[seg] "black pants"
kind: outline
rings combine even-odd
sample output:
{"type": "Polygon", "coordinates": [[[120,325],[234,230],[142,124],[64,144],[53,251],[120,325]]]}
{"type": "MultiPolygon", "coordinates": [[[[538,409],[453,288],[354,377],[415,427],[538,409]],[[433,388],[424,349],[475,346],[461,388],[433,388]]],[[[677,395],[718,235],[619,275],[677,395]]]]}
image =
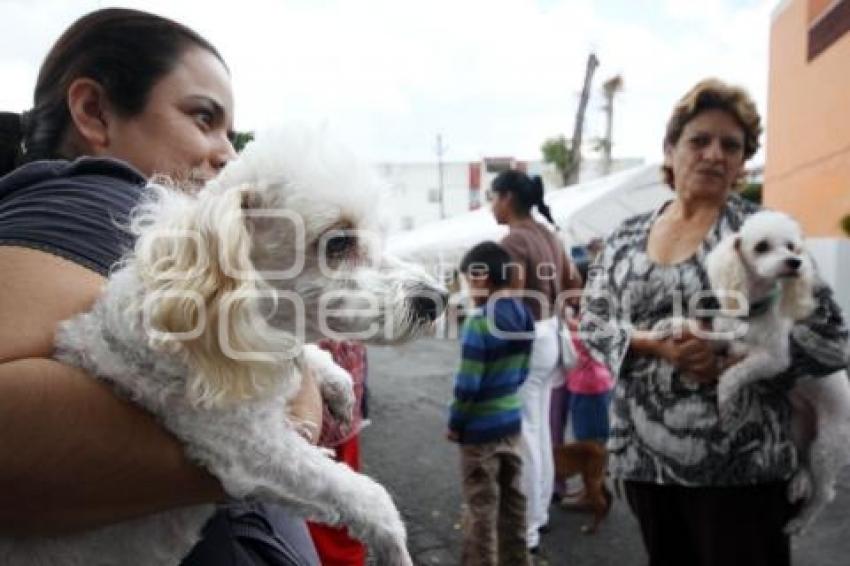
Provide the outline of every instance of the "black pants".
{"type": "Polygon", "coordinates": [[[790,539],[783,531],[784,524],[793,516],[794,509],[787,501],[785,482],[738,487],[685,487],[633,482],[625,482],[627,500],[640,525],[644,544],[649,555],[649,566],[791,566],[790,539]]]}

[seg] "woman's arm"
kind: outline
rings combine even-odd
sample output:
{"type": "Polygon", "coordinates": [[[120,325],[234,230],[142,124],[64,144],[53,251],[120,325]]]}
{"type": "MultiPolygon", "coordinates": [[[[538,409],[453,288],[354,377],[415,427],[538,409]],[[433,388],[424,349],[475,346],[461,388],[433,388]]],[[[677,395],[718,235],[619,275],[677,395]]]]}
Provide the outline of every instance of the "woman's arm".
{"type": "Polygon", "coordinates": [[[219,500],[224,496],[217,481],[187,460],[179,442],[161,429],[147,413],[128,403],[118,400],[106,385],[88,377],[80,371],[47,359],[30,358],[0,364],[0,532],[27,534],[62,532],[91,527],[175,507],[219,500]]]}
{"type": "MultiPolygon", "coordinates": [[[[0,532],[25,534],[50,533],[83,529],[175,507],[221,500],[225,497],[217,481],[186,458],[181,444],[141,409],[116,397],[109,387],[78,370],[50,359],[56,323],[88,309],[100,292],[104,279],[79,266],[46,253],[21,248],[0,247],[0,261],[3,277],[0,281],[0,532]]],[[[291,411],[306,419],[315,413],[317,393],[306,386],[291,411]]]]}
{"type": "Polygon", "coordinates": [[[223,499],[218,482],[187,460],[178,441],[165,432],[145,411],[118,399],[106,385],[87,376],[83,372],[50,359],[56,323],[89,308],[100,292],[104,279],[84,268],[46,253],[22,248],[0,246],[0,263],[4,277],[0,281],[0,532],[45,533],[85,528],[173,507],[223,499]]]}

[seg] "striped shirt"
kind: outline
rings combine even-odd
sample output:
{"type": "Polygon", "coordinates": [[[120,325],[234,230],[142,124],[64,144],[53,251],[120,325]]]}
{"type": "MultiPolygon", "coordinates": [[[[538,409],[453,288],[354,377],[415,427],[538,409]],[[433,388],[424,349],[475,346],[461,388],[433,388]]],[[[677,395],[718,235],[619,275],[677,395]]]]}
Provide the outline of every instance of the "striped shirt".
{"type": "Polygon", "coordinates": [[[462,334],[462,349],[460,367],[455,377],[454,400],[450,408],[449,429],[458,433],[460,444],[476,444],[493,441],[521,432],[521,405],[517,391],[528,375],[529,362],[534,334],[534,322],[531,312],[520,300],[513,298],[500,298],[487,304],[487,308],[472,312],[465,322],[462,334]]]}

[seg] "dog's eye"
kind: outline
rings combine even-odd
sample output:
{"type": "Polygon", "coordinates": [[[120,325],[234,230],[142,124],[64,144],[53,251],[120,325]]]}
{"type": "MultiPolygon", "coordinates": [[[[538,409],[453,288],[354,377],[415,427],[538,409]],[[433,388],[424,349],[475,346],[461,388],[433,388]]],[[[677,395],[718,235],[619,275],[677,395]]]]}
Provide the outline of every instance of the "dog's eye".
{"type": "Polygon", "coordinates": [[[346,255],[357,246],[357,240],[355,236],[342,232],[331,236],[327,240],[325,246],[325,251],[328,256],[332,258],[340,258],[346,255]]]}
{"type": "Polygon", "coordinates": [[[764,240],[758,242],[754,248],[754,252],[758,254],[762,254],[768,252],[770,249],[770,245],[768,241],[764,240]]]}
{"type": "Polygon", "coordinates": [[[787,242],[786,245],[787,249],[790,251],[794,252],[796,251],[796,247],[793,242],[787,242]]]}

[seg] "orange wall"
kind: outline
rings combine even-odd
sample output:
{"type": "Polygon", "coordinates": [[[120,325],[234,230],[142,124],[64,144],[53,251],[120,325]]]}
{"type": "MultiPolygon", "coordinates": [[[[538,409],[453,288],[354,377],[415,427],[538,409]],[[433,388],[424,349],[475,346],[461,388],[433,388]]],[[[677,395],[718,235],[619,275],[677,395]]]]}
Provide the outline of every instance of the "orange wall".
{"type": "Polygon", "coordinates": [[[790,0],[775,14],[771,30],[764,201],[767,206],[786,211],[800,220],[808,236],[815,237],[842,236],[839,220],[850,211],[850,33],[846,33],[812,61],[807,61],[808,24],[812,0],[790,0]]]}
{"type": "Polygon", "coordinates": [[[807,0],[807,21],[810,23],[823,13],[829,6],[831,6],[834,0],[807,0]]]}

